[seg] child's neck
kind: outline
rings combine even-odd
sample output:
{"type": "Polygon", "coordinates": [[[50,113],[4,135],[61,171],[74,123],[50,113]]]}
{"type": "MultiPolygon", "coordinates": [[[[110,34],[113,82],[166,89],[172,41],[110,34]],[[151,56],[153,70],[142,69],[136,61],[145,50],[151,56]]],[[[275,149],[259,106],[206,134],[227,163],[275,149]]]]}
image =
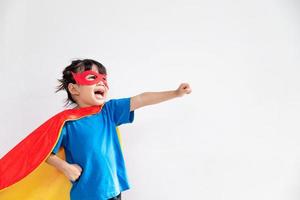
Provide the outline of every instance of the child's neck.
{"type": "Polygon", "coordinates": [[[95,106],[102,106],[100,105],[78,105],[78,104],[72,109],[78,109],[90,107],[95,106]]]}

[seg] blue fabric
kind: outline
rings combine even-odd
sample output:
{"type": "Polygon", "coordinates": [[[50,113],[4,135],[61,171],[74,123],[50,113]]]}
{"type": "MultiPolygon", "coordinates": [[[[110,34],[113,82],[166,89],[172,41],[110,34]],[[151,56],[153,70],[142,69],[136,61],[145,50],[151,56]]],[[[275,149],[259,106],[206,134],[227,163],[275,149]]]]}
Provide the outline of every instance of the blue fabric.
{"type": "Polygon", "coordinates": [[[81,176],[77,181],[73,182],[70,194],[71,200],[106,200],[116,196],[121,192],[130,188],[128,181],[124,159],[116,130],[116,126],[127,123],[133,122],[134,116],[134,111],[130,112],[130,98],[125,98],[121,99],[114,99],[105,103],[102,109],[99,113],[76,120],[66,122],[62,129],[60,137],[53,151],[55,155],[60,147],[64,147],[66,155],[67,162],[80,165],[83,170],[81,176]]]}

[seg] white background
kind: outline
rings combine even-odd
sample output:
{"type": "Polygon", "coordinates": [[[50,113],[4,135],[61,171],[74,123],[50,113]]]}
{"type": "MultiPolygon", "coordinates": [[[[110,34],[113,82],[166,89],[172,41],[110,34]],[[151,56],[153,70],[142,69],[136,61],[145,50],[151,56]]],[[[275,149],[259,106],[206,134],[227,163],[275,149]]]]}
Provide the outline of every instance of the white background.
{"type": "Polygon", "coordinates": [[[300,50],[300,3],[296,0],[254,0],[250,1],[198,0],[107,1],[77,1],[1,0],[0,5],[0,76],[1,94],[0,131],[1,141],[0,152],[2,156],[28,134],[49,118],[63,109],[64,92],[54,94],[55,87],[64,67],[77,58],[94,58],[106,66],[109,74],[110,98],[128,97],[147,91],[159,91],[176,89],[181,82],[191,83],[193,94],[157,105],[146,107],[136,111],[134,124],[122,126],[125,156],[132,188],[123,194],[123,200],[186,200],[190,199],[221,200],[298,200],[300,196],[300,82],[299,78],[300,50]]]}

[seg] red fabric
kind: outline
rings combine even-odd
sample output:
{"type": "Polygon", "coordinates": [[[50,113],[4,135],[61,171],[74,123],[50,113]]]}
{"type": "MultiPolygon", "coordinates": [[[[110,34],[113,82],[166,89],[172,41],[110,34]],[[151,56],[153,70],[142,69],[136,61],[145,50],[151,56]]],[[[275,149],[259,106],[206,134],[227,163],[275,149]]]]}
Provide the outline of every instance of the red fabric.
{"type": "Polygon", "coordinates": [[[105,85],[108,89],[108,86],[107,81],[106,74],[101,74],[96,72],[92,70],[88,70],[81,73],[77,73],[71,72],[77,84],[84,85],[91,85],[96,84],[101,80],[105,85]],[[88,79],[88,76],[93,74],[95,79],[93,80],[88,79]]]}
{"type": "Polygon", "coordinates": [[[57,141],[62,127],[66,121],[79,119],[79,118],[97,113],[101,111],[102,106],[92,106],[78,109],[68,109],[61,112],[57,114],[45,122],[39,127],[31,133],[5,155],[0,159],[0,190],[1,190],[17,182],[29,174],[33,171],[49,156],[57,141]]]}

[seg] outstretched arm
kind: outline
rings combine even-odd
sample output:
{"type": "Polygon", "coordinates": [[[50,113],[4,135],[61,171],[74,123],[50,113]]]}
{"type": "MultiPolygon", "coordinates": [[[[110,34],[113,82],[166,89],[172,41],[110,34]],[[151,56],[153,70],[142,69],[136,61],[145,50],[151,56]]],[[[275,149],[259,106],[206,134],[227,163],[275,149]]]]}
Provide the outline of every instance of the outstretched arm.
{"type": "Polygon", "coordinates": [[[190,94],[192,90],[191,89],[188,83],[183,83],[177,88],[179,89],[169,91],[155,92],[148,92],[142,93],[138,95],[131,97],[130,106],[130,111],[132,111],[145,106],[150,105],[156,104],[158,103],[172,99],[176,97],[180,97],[186,94],[190,94]]]}

